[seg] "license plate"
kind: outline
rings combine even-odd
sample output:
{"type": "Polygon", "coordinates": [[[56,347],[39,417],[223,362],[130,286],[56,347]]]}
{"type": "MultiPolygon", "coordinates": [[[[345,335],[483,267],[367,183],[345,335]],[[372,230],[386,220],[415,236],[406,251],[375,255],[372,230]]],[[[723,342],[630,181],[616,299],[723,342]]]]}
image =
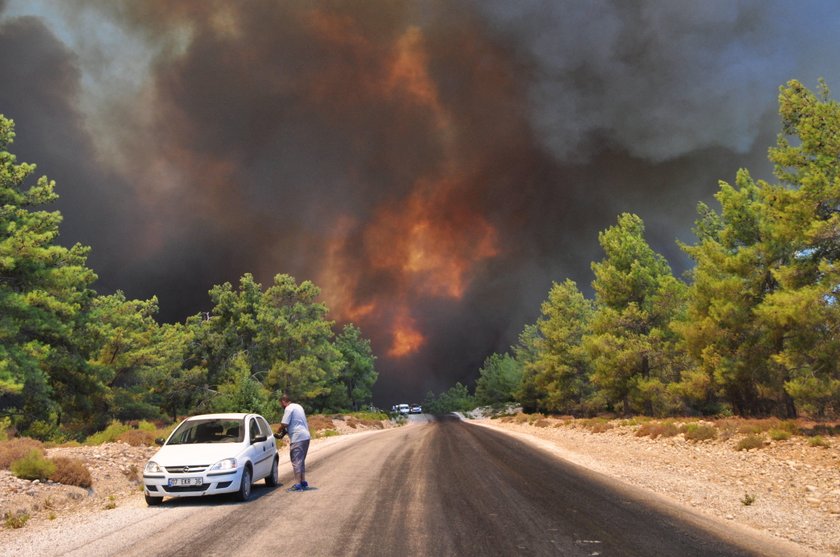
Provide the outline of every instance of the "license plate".
{"type": "Polygon", "coordinates": [[[203,479],[199,477],[192,477],[188,478],[173,478],[169,479],[168,484],[170,487],[185,486],[199,486],[203,484],[203,479]]]}

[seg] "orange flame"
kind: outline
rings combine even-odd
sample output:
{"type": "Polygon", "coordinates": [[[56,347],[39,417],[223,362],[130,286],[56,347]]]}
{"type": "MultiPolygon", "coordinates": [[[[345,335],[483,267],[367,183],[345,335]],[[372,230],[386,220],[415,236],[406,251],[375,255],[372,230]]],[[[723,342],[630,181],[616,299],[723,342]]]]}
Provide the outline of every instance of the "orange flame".
{"type": "MultiPolygon", "coordinates": [[[[429,63],[422,29],[410,26],[385,49],[370,42],[351,19],[313,10],[308,23],[319,37],[341,47],[349,57],[368,59],[384,54],[378,64],[359,64],[365,73],[361,94],[427,110],[444,158],[430,170],[430,176],[416,180],[408,197],[382,204],[375,209],[369,221],[361,223],[346,219],[334,227],[328,242],[327,257],[321,272],[320,282],[331,310],[342,320],[382,321],[390,332],[389,357],[400,358],[417,352],[427,341],[412,317],[412,307],[426,297],[462,299],[478,264],[498,254],[496,230],[472,206],[467,192],[473,189],[463,161],[457,152],[451,115],[441,101],[437,87],[429,72],[429,63]],[[364,294],[367,270],[387,276],[388,291],[364,294]],[[355,250],[362,260],[351,260],[347,253],[351,236],[362,242],[355,250]]],[[[314,84],[313,96],[330,98],[330,109],[341,110],[353,108],[335,105],[335,82],[314,84]]],[[[324,75],[344,75],[341,67],[324,75]]],[[[339,104],[358,102],[358,98],[339,100],[339,104]]]]}
{"type": "Polygon", "coordinates": [[[396,358],[404,357],[415,352],[421,348],[425,342],[423,335],[417,330],[413,319],[404,315],[400,315],[397,319],[393,327],[392,340],[392,344],[388,352],[389,356],[396,358]]]}

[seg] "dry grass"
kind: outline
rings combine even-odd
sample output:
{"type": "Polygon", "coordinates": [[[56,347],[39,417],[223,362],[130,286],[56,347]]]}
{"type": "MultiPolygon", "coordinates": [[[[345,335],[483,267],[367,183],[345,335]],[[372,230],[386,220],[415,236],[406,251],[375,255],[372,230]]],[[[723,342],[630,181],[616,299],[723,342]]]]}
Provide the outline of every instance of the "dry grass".
{"type": "Polygon", "coordinates": [[[641,425],[635,434],[638,437],[648,436],[653,439],[660,437],[674,437],[680,433],[680,429],[672,422],[646,422],[641,425]]]}
{"type": "Polygon", "coordinates": [[[156,431],[133,429],[120,434],[117,438],[117,440],[128,444],[132,446],[149,446],[153,445],[156,437],[156,431]]]}
{"type": "Polygon", "coordinates": [[[739,451],[744,450],[760,449],[765,446],[765,439],[763,435],[755,434],[749,434],[738,442],[735,449],[739,451]]]}
{"type": "Polygon", "coordinates": [[[712,440],[718,438],[718,430],[714,425],[698,423],[690,423],[683,425],[680,429],[686,440],[695,441],[712,440]]]}
{"type": "Polygon", "coordinates": [[[85,464],[80,459],[61,457],[56,457],[51,459],[56,467],[55,472],[49,476],[50,480],[66,485],[71,485],[86,488],[91,487],[92,483],[91,473],[85,464]]]}
{"type": "Polygon", "coordinates": [[[4,441],[0,441],[0,469],[9,469],[13,462],[26,456],[34,449],[39,451],[45,456],[43,443],[37,440],[25,437],[15,438],[4,441]]]}
{"type": "Polygon", "coordinates": [[[350,427],[354,429],[359,428],[357,427],[382,429],[384,427],[382,421],[374,419],[364,418],[358,418],[353,416],[349,416],[343,421],[350,427]]]}
{"type": "Polygon", "coordinates": [[[333,421],[331,417],[319,414],[307,416],[307,420],[309,427],[310,431],[315,432],[322,431],[320,430],[334,429],[333,421]]]}
{"type": "Polygon", "coordinates": [[[613,429],[615,426],[609,418],[599,417],[591,418],[579,420],[576,423],[591,431],[593,433],[602,433],[613,429]]]}

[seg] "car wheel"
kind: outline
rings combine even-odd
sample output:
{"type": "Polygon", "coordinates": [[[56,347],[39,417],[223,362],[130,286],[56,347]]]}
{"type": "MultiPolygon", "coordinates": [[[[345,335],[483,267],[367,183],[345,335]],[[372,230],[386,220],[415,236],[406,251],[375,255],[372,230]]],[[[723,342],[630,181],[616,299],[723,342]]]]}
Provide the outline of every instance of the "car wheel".
{"type": "Polygon", "coordinates": [[[250,498],[251,492],[252,473],[250,467],[246,466],[243,471],[239,490],[236,494],[236,499],[242,502],[246,501],[250,498]]]}
{"type": "Polygon", "coordinates": [[[265,484],[270,487],[274,487],[279,484],[278,469],[278,459],[276,456],[273,461],[272,467],[270,473],[265,479],[265,484]]]}
{"type": "Polygon", "coordinates": [[[146,502],[148,506],[155,506],[159,505],[163,502],[163,498],[161,497],[153,497],[148,495],[144,495],[145,499],[146,502]]]}

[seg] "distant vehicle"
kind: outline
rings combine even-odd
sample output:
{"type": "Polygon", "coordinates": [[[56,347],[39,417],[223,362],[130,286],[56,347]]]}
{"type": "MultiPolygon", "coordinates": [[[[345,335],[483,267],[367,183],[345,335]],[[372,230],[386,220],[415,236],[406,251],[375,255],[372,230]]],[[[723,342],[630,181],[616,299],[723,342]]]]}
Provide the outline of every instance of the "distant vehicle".
{"type": "Polygon", "coordinates": [[[278,457],[275,438],[267,421],[262,416],[255,414],[230,413],[200,415],[188,418],[179,425],[166,440],[156,440],[162,446],[146,464],[143,475],[145,501],[150,506],[159,505],[165,497],[191,497],[230,493],[235,493],[237,500],[244,501],[250,499],[252,483],[264,478],[267,486],[278,486],[278,457]]]}
{"type": "Polygon", "coordinates": [[[410,412],[410,408],[408,404],[399,404],[398,406],[398,410],[400,414],[409,414],[410,412]]]}
{"type": "Polygon", "coordinates": [[[419,405],[412,405],[410,409],[410,413],[415,414],[421,414],[422,412],[422,407],[419,405]]]}

